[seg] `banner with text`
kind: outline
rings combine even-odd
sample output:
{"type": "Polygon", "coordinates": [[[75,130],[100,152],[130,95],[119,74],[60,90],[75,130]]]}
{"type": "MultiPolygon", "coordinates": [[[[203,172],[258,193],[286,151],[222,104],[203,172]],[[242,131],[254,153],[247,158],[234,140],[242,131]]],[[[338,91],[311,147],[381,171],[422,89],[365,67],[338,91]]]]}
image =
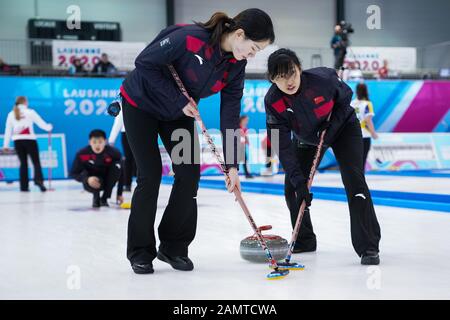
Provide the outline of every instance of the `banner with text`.
{"type": "Polygon", "coordinates": [[[72,63],[74,58],[79,58],[87,70],[91,70],[96,63],[100,61],[100,56],[104,53],[108,54],[110,62],[114,64],[117,69],[124,70],[130,70],[134,69],[134,62],[136,58],[146,45],[144,42],[123,42],[101,41],[79,41],[53,40],[52,45],[53,66],[60,67],[69,68],[72,63]]]}

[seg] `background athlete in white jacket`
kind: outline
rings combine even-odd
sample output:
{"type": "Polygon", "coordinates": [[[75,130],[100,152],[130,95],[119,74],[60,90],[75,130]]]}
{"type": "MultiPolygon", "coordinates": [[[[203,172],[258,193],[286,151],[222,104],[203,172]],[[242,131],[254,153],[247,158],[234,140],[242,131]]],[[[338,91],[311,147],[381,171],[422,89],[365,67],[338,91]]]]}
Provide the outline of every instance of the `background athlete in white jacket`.
{"type": "Polygon", "coordinates": [[[8,151],[11,138],[14,142],[14,147],[19,158],[20,164],[20,190],[25,192],[29,191],[28,162],[28,155],[31,159],[34,167],[34,181],[41,191],[47,191],[43,183],[43,175],[39,157],[39,153],[33,126],[35,124],[45,131],[51,131],[53,128],[52,124],[47,123],[40,117],[36,111],[28,108],[28,102],[27,98],[23,96],[18,96],[12,111],[8,114],[6,122],[3,148],[8,151]]]}
{"type": "MultiPolygon", "coordinates": [[[[124,157],[119,184],[119,188],[123,187],[124,191],[131,191],[132,177],[136,175],[136,166],[133,154],[130,148],[127,137],[124,125],[122,112],[120,112],[117,117],[115,117],[114,123],[109,136],[108,143],[113,147],[119,133],[121,133],[121,139],[124,157]]],[[[121,197],[121,200],[118,199],[119,202],[124,200],[121,197]]],[[[122,194],[120,191],[120,195],[122,194]]]]}

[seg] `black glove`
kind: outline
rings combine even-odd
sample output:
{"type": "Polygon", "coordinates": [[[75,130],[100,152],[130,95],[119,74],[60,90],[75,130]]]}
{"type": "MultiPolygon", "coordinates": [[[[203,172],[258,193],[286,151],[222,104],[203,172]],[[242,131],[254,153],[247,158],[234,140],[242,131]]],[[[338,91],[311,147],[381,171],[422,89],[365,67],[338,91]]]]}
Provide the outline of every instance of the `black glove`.
{"type": "Polygon", "coordinates": [[[299,209],[302,203],[304,199],[306,203],[306,207],[309,207],[313,198],[313,194],[309,192],[306,182],[302,182],[296,189],[297,201],[297,206],[299,209]]]}
{"type": "Polygon", "coordinates": [[[121,106],[119,102],[118,101],[114,101],[108,106],[107,110],[108,114],[114,117],[117,117],[121,110],[121,106]]]}
{"type": "Polygon", "coordinates": [[[320,137],[321,133],[326,130],[330,127],[331,123],[329,120],[326,120],[320,124],[317,130],[317,136],[320,137]]]}

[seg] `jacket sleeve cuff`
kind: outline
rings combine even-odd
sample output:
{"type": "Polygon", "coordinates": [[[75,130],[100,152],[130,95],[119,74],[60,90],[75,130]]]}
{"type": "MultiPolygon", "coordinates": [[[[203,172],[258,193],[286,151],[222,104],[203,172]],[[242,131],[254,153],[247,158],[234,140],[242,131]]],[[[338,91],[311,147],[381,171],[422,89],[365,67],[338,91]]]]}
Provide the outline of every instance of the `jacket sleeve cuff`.
{"type": "Polygon", "coordinates": [[[183,94],[177,99],[176,104],[176,116],[180,116],[184,114],[182,110],[189,102],[189,100],[183,94]]]}

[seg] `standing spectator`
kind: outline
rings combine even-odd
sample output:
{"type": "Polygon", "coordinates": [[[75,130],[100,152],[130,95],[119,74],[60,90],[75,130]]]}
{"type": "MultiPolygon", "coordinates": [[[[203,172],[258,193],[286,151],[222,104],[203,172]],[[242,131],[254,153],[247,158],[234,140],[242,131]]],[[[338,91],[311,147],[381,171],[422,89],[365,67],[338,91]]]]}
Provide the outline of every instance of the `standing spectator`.
{"type": "Polygon", "coordinates": [[[336,71],[338,71],[342,68],[347,51],[346,47],[347,47],[346,41],[344,41],[342,34],[342,28],[340,25],[336,25],[334,31],[335,31],[334,35],[331,40],[331,47],[333,48],[334,52],[335,62],[334,67],[336,71]]]}
{"type": "Polygon", "coordinates": [[[351,105],[355,110],[357,117],[360,122],[363,138],[363,163],[365,167],[368,154],[371,144],[371,137],[377,140],[378,136],[375,129],[372,119],[374,115],[373,105],[371,101],[369,100],[369,96],[367,86],[363,83],[357,84],[356,92],[357,98],[352,101],[351,105]]]}
{"type": "Polygon", "coordinates": [[[253,178],[253,177],[250,172],[249,172],[247,163],[248,159],[247,147],[249,144],[248,131],[248,127],[249,117],[245,115],[240,117],[239,122],[241,133],[240,139],[241,147],[243,151],[244,155],[243,164],[245,175],[246,178],[253,178]]]}
{"type": "Polygon", "coordinates": [[[46,191],[43,181],[43,176],[39,156],[38,146],[36,140],[36,136],[34,132],[33,125],[35,123],[42,129],[46,131],[51,131],[53,127],[52,125],[47,123],[39,116],[37,112],[28,108],[28,102],[27,98],[23,96],[19,96],[16,100],[13,110],[9,113],[7,117],[4,141],[4,151],[8,150],[11,137],[14,142],[15,149],[20,161],[20,189],[23,193],[29,191],[28,166],[28,156],[30,156],[34,167],[34,183],[39,187],[42,192],[46,191]]]}
{"type": "Polygon", "coordinates": [[[93,73],[102,74],[111,74],[116,72],[117,70],[115,66],[109,61],[109,57],[106,53],[102,53],[100,61],[96,64],[95,65],[92,71],[93,73]]]}

